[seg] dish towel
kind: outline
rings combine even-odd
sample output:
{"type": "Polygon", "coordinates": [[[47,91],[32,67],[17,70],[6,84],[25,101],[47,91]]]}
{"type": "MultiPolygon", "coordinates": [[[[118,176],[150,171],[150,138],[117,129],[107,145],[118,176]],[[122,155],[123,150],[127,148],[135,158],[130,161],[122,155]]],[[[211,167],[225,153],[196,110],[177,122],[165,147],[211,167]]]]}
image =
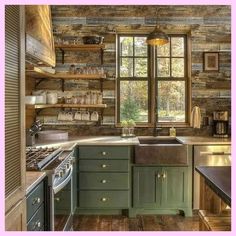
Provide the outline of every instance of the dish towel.
{"type": "Polygon", "coordinates": [[[191,127],[200,129],[201,123],[201,112],[199,107],[198,106],[194,106],[191,113],[190,124],[191,127]]]}

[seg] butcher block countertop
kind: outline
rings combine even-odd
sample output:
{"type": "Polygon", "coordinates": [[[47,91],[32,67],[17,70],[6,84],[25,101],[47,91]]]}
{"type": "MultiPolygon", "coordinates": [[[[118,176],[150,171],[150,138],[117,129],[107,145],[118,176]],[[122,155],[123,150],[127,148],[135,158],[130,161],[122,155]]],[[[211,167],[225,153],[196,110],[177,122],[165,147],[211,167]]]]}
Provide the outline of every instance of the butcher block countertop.
{"type": "Polygon", "coordinates": [[[26,171],[26,195],[30,193],[31,189],[32,191],[35,186],[36,186],[45,178],[46,174],[46,173],[42,171],[43,172],[39,171],[26,171]]]}
{"type": "Polygon", "coordinates": [[[206,181],[206,182],[212,189],[223,201],[230,206],[231,206],[231,167],[229,166],[204,167],[206,166],[202,167],[197,167],[195,168],[198,173],[202,176],[203,176],[206,181]]]}

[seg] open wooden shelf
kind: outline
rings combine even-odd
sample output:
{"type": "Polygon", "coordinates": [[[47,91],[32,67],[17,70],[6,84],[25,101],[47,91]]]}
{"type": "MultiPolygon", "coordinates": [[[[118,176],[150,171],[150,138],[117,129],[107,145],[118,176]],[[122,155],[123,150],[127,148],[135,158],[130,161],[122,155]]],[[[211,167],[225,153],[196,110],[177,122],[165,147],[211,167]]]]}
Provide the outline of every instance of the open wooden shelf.
{"type": "Polygon", "coordinates": [[[98,80],[106,78],[106,75],[104,74],[76,74],[58,73],[52,74],[44,71],[39,68],[35,68],[32,70],[28,70],[26,71],[26,75],[35,78],[44,79],[42,78],[54,79],[75,80],[98,80]]]}
{"type": "Polygon", "coordinates": [[[98,51],[105,48],[105,45],[103,44],[56,44],[55,47],[57,49],[70,51],[74,51],[85,50],[83,51],[89,50],[94,51],[98,51]]]}
{"type": "Polygon", "coordinates": [[[89,105],[85,104],[81,105],[83,104],[38,104],[34,105],[26,105],[26,108],[31,109],[36,109],[53,108],[105,108],[108,106],[105,104],[96,104],[92,105],[94,104],[89,105]]]}

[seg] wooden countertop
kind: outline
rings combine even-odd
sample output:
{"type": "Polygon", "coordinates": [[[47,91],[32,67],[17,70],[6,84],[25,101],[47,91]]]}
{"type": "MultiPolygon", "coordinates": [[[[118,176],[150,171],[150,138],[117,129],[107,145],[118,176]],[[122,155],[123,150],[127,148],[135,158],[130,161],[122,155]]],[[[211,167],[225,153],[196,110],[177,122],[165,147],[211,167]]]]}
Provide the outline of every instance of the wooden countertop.
{"type": "Polygon", "coordinates": [[[229,166],[218,166],[214,167],[210,166],[211,167],[197,167],[195,168],[198,173],[205,178],[206,182],[212,189],[227,205],[231,206],[231,167],[229,166]]]}
{"type": "Polygon", "coordinates": [[[31,190],[45,178],[46,174],[45,172],[37,171],[38,172],[34,171],[27,171],[26,174],[26,195],[30,193],[31,190]]]}

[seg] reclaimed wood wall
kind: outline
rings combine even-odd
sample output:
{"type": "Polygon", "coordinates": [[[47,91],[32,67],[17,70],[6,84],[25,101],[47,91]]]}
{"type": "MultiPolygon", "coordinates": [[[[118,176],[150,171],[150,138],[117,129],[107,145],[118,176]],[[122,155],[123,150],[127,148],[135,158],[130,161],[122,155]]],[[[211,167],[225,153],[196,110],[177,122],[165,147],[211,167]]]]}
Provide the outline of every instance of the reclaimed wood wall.
{"type": "MultiPolygon", "coordinates": [[[[104,89],[109,94],[115,94],[116,52],[115,54],[116,33],[127,33],[132,32],[147,33],[152,31],[157,19],[160,26],[166,33],[186,33],[190,34],[191,40],[191,75],[192,99],[192,106],[199,105],[201,109],[203,116],[211,116],[214,110],[226,110],[230,111],[231,103],[231,12],[230,6],[212,6],[208,5],[200,6],[145,6],[51,6],[54,37],[55,42],[62,40],[72,42],[76,41],[81,42],[81,37],[85,35],[90,35],[97,34],[105,37],[104,42],[106,46],[104,54],[104,68],[108,75],[104,83],[104,89]],[[219,72],[203,72],[203,52],[208,52],[210,51],[219,52],[219,72]]],[[[71,52],[65,54],[65,64],[61,64],[61,55],[57,52],[57,70],[63,71],[68,69],[71,64],[92,66],[96,65],[99,60],[99,54],[86,52],[71,52]]],[[[113,126],[79,126],[75,129],[71,127],[62,127],[82,135],[93,134],[119,134],[121,131],[113,126]]],[[[195,130],[191,128],[177,128],[177,135],[208,135],[212,133],[212,126],[204,126],[199,130],[195,130]]],[[[109,107],[104,110],[104,115],[114,120],[115,114],[115,99],[105,100],[109,107]]],[[[60,82],[52,81],[45,81],[40,84],[40,89],[55,88],[60,89],[60,82]]],[[[136,134],[141,135],[151,135],[152,129],[144,129],[140,128],[136,130],[136,134]]],[[[78,88],[75,82],[67,82],[67,88],[72,90],[78,88]]],[[[92,89],[98,89],[96,83],[94,82],[86,85],[92,89]]],[[[160,134],[168,134],[168,129],[163,129],[160,134]]]]}

